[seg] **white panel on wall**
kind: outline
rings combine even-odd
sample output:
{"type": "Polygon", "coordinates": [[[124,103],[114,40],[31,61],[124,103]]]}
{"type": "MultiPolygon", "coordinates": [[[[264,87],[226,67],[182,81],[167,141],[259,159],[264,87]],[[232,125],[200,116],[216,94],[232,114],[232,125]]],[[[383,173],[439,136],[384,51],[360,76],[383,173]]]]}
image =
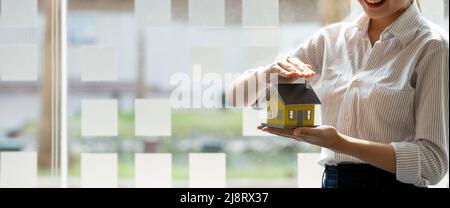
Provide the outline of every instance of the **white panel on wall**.
{"type": "Polygon", "coordinates": [[[423,1],[420,1],[422,14],[429,20],[436,24],[441,26],[444,27],[445,21],[445,1],[443,0],[434,0],[432,1],[427,0],[423,1]]]}
{"type": "Polygon", "coordinates": [[[226,155],[223,153],[190,153],[189,156],[189,184],[190,188],[226,188],[226,155]]]}
{"type": "Polygon", "coordinates": [[[244,51],[245,61],[245,68],[247,69],[259,67],[268,65],[274,62],[274,61],[278,54],[278,48],[276,47],[245,47],[244,51]]]}
{"type": "Polygon", "coordinates": [[[172,154],[158,154],[135,154],[135,188],[172,188],[172,154]]]}
{"type": "Polygon", "coordinates": [[[37,45],[35,44],[38,43],[39,36],[37,35],[40,30],[36,27],[1,27],[0,30],[0,45],[37,45]]]}
{"type": "Polygon", "coordinates": [[[252,108],[243,108],[243,133],[242,131],[243,136],[272,136],[272,135],[266,132],[264,132],[256,128],[259,126],[263,123],[267,123],[267,113],[265,109],[261,110],[256,110],[252,108]]]}
{"type": "Polygon", "coordinates": [[[169,100],[163,99],[135,99],[135,136],[171,136],[171,106],[169,100]]]}
{"type": "Polygon", "coordinates": [[[32,27],[37,26],[38,14],[38,0],[1,0],[0,26],[15,27],[32,27]]]}
{"type": "Polygon", "coordinates": [[[189,0],[189,6],[188,4],[189,14],[189,25],[194,27],[217,28],[223,28],[225,24],[225,4],[224,0],[189,0]]]}
{"type": "Polygon", "coordinates": [[[116,153],[83,153],[81,156],[81,184],[82,188],[118,188],[117,175],[118,170],[117,167],[118,159],[116,153]]]}
{"type": "Polygon", "coordinates": [[[80,65],[81,75],[82,81],[86,82],[103,81],[116,81],[118,76],[118,54],[117,50],[113,47],[107,46],[84,46],[80,48],[79,58],[80,56],[80,65]]]}
{"type": "Polygon", "coordinates": [[[297,159],[298,171],[297,169],[298,179],[298,187],[301,188],[320,188],[322,184],[322,177],[324,169],[324,168],[317,163],[318,158],[319,160],[320,153],[299,153],[297,159]]]}
{"type": "Polygon", "coordinates": [[[2,152],[0,155],[0,188],[35,188],[37,184],[37,152],[2,152]]]}
{"type": "Polygon", "coordinates": [[[82,136],[118,136],[118,111],[117,100],[108,100],[82,100],[82,114],[81,116],[82,136]]]}
{"type": "Polygon", "coordinates": [[[245,29],[244,32],[245,42],[245,46],[249,47],[253,47],[268,46],[278,47],[280,38],[280,33],[279,29],[275,28],[255,28],[253,29],[245,29]]]}
{"type": "Polygon", "coordinates": [[[192,69],[194,64],[195,65],[201,65],[201,71],[204,73],[214,73],[223,74],[224,72],[224,48],[220,47],[212,47],[196,46],[190,48],[190,68],[192,69]]]}
{"type": "Polygon", "coordinates": [[[38,49],[36,45],[2,45],[0,48],[0,77],[2,81],[37,81],[38,56],[38,49]]]}
{"type": "Polygon", "coordinates": [[[170,25],[171,21],[171,0],[135,0],[135,15],[137,26],[141,27],[145,27],[164,26],[170,25]]]}
{"type": "Polygon", "coordinates": [[[243,21],[242,19],[243,26],[248,28],[257,27],[277,27],[279,24],[279,0],[242,0],[242,15],[243,21]]]}

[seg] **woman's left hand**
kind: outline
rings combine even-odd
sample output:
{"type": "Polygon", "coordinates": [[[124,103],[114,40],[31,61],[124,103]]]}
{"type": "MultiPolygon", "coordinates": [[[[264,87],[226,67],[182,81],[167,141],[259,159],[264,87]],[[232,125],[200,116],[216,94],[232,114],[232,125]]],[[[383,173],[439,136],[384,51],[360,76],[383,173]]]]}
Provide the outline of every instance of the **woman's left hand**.
{"type": "Polygon", "coordinates": [[[339,151],[342,146],[344,139],[342,135],[335,128],[331,126],[320,126],[315,128],[311,127],[304,127],[293,129],[284,129],[274,128],[268,127],[258,126],[258,129],[276,135],[284,137],[291,138],[296,140],[305,142],[327,148],[335,151],[339,151]]]}

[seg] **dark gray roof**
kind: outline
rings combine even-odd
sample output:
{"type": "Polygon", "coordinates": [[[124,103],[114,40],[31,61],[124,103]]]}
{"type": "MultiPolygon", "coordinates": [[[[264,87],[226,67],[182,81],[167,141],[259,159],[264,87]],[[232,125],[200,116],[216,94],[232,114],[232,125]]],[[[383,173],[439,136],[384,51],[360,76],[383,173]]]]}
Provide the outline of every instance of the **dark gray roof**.
{"type": "Polygon", "coordinates": [[[312,88],[312,87],[308,88],[307,89],[305,84],[278,84],[278,88],[277,90],[285,105],[294,104],[321,104],[320,100],[312,88]]]}

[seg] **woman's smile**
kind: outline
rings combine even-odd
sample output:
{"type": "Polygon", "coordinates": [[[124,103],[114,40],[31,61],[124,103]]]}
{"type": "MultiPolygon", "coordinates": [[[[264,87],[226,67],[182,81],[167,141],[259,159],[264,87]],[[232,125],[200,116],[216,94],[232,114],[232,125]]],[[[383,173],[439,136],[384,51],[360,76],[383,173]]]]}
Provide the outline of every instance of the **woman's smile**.
{"type": "Polygon", "coordinates": [[[365,4],[368,8],[378,8],[382,7],[385,2],[385,0],[364,0],[365,4]]]}

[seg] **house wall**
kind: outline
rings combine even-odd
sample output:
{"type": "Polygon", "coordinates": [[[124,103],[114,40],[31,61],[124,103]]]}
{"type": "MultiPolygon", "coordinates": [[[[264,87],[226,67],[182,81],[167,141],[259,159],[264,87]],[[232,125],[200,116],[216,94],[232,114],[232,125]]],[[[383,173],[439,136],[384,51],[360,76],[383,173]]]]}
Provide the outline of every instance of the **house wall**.
{"type": "Polygon", "coordinates": [[[315,105],[289,105],[285,107],[285,114],[286,116],[285,121],[286,119],[285,124],[287,126],[291,126],[295,127],[298,126],[297,121],[298,121],[297,116],[297,111],[303,110],[301,111],[308,111],[308,109],[311,113],[311,119],[309,120],[306,119],[306,114],[304,114],[303,125],[304,126],[314,126],[315,113],[315,105]],[[289,114],[292,109],[294,111],[294,115],[293,119],[291,119],[289,118],[289,114]]]}

